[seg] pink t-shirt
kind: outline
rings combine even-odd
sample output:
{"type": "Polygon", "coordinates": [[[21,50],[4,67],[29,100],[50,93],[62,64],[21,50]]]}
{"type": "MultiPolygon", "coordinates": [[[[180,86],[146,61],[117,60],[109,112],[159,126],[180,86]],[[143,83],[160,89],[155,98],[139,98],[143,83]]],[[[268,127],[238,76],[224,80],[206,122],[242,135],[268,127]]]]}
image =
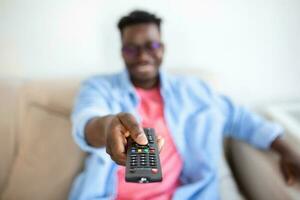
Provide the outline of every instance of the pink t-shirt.
{"type": "Polygon", "coordinates": [[[138,107],[138,111],[142,119],[141,123],[143,127],[151,127],[155,129],[157,135],[161,135],[165,140],[165,144],[160,154],[161,168],[162,166],[163,181],[161,182],[142,184],[125,182],[125,167],[119,166],[117,173],[118,178],[117,189],[117,200],[164,200],[171,199],[173,194],[176,189],[180,184],[179,177],[182,167],[182,161],[177,150],[167,126],[164,117],[164,107],[162,98],[160,94],[159,88],[149,90],[145,90],[140,88],[135,88],[140,98],[140,104],[138,107]]]}

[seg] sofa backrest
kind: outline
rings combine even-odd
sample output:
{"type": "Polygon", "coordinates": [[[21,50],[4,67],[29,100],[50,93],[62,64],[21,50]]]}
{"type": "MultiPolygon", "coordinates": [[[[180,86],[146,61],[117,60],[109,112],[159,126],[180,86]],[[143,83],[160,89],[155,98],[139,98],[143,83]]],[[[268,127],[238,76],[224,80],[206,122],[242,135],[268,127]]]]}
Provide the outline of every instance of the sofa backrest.
{"type": "MultiPolygon", "coordinates": [[[[24,84],[20,89],[20,105],[18,110],[19,120],[19,129],[17,135],[16,144],[14,154],[13,165],[9,164],[10,168],[9,178],[6,178],[6,184],[2,195],[2,199],[20,199],[24,200],[41,199],[67,199],[67,195],[74,177],[81,170],[83,162],[84,155],[74,143],[70,133],[71,127],[69,116],[73,103],[74,96],[78,88],[79,81],[51,80],[53,81],[31,81],[24,84]]],[[[4,173],[8,174],[7,169],[4,173]]]]}

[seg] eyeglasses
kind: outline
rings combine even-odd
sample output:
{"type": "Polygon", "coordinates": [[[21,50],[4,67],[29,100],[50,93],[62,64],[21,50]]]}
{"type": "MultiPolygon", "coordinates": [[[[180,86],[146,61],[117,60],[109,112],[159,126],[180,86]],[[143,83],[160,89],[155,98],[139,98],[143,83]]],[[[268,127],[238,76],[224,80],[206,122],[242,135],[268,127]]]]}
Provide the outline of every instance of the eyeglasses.
{"type": "Polygon", "coordinates": [[[133,57],[137,56],[141,51],[142,50],[146,50],[144,51],[150,54],[154,54],[156,53],[162,48],[163,44],[160,42],[149,42],[143,45],[136,45],[128,44],[130,45],[125,45],[122,47],[122,51],[126,56],[133,57]]]}

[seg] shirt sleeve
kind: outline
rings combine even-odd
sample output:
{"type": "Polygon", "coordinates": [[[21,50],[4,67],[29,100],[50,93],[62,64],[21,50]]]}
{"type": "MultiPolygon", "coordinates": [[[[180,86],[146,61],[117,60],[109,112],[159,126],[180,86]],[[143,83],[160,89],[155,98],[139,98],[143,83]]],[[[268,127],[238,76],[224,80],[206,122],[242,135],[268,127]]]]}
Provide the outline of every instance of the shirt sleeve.
{"type": "Polygon", "coordinates": [[[107,84],[103,83],[95,78],[91,78],[83,82],[81,86],[78,94],[76,98],[75,103],[71,117],[72,125],[72,135],[75,141],[83,151],[90,153],[95,153],[101,157],[105,156],[105,148],[101,147],[102,148],[96,148],[89,145],[85,139],[84,132],[85,127],[88,122],[93,118],[108,115],[110,112],[108,97],[108,91],[107,84]]]}
{"type": "Polygon", "coordinates": [[[266,149],[270,148],[271,143],[279,136],[280,136],[284,133],[283,127],[278,124],[274,123],[263,118],[259,115],[249,110],[245,107],[238,105],[234,104],[228,97],[222,96],[217,96],[217,102],[219,106],[222,110],[225,117],[224,136],[232,137],[246,142],[258,148],[262,149],[266,149]]]}
{"type": "Polygon", "coordinates": [[[207,97],[208,104],[213,104],[212,106],[217,108],[220,112],[224,120],[223,125],[223,136],[228,137],[232,137],[236,139],[241,140],[248,143],[257,148],[262,149],[266,149],[270,148],[271,143],[278,137],[283,135],[284,131],[283,127],[278,124],[272,122],[267,120],[243,106],[236,104],[229,98],[227,96],[221,95],[212,90],[207,84],[200,80],[197,85],[200,86],[199,91],[205,91],[200,95],[205,98],[207,97]]]}

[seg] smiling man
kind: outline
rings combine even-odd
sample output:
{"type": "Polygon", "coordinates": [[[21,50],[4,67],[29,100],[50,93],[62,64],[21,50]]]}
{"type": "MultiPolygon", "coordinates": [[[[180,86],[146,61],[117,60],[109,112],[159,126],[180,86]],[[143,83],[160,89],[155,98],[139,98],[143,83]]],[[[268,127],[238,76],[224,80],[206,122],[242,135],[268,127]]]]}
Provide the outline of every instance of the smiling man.
{"type": "Polygon", "coordinates": [[[122,55],[126,67],[124,71],[116,74],[94,76],[85,81],[82,85],[75,104],[72,116],[73,130],[73,135],[76,142],[83,150],[89,153],[83,171],[74,182],[70,196],[70,200],[97,199],[148,199],[179,199],[207,199],[212,200],[219,199],[218,178],[217,166],[222,150],[222,141],[224,137],[233,137],[244,141],[257,148],[264,149],[274,149],[281,157],[282,170],[289,184],[299,175],[300,167],[300,157],[282,138],[283,130],[280,126],[267,121],[241,106],[233,104],[229,98],[217,94],[213,91],[202,81],[195,78],[169,75],[160,68],[164,53],[164,45],[162,41],[160,26],[162,20],[150,13],[143,11],[134,11],[119,21],[118,27],[121,33],[122,49],[122,55]],[[161,150],[160,157],[162,167],[163,181],[158,183],[140,184],[125,182],[125,174],[126,146],[129,135],[139,144],[148,144],[142,127],[151,127],[155,129],[158,135],[158,145],[161,150]]]}

